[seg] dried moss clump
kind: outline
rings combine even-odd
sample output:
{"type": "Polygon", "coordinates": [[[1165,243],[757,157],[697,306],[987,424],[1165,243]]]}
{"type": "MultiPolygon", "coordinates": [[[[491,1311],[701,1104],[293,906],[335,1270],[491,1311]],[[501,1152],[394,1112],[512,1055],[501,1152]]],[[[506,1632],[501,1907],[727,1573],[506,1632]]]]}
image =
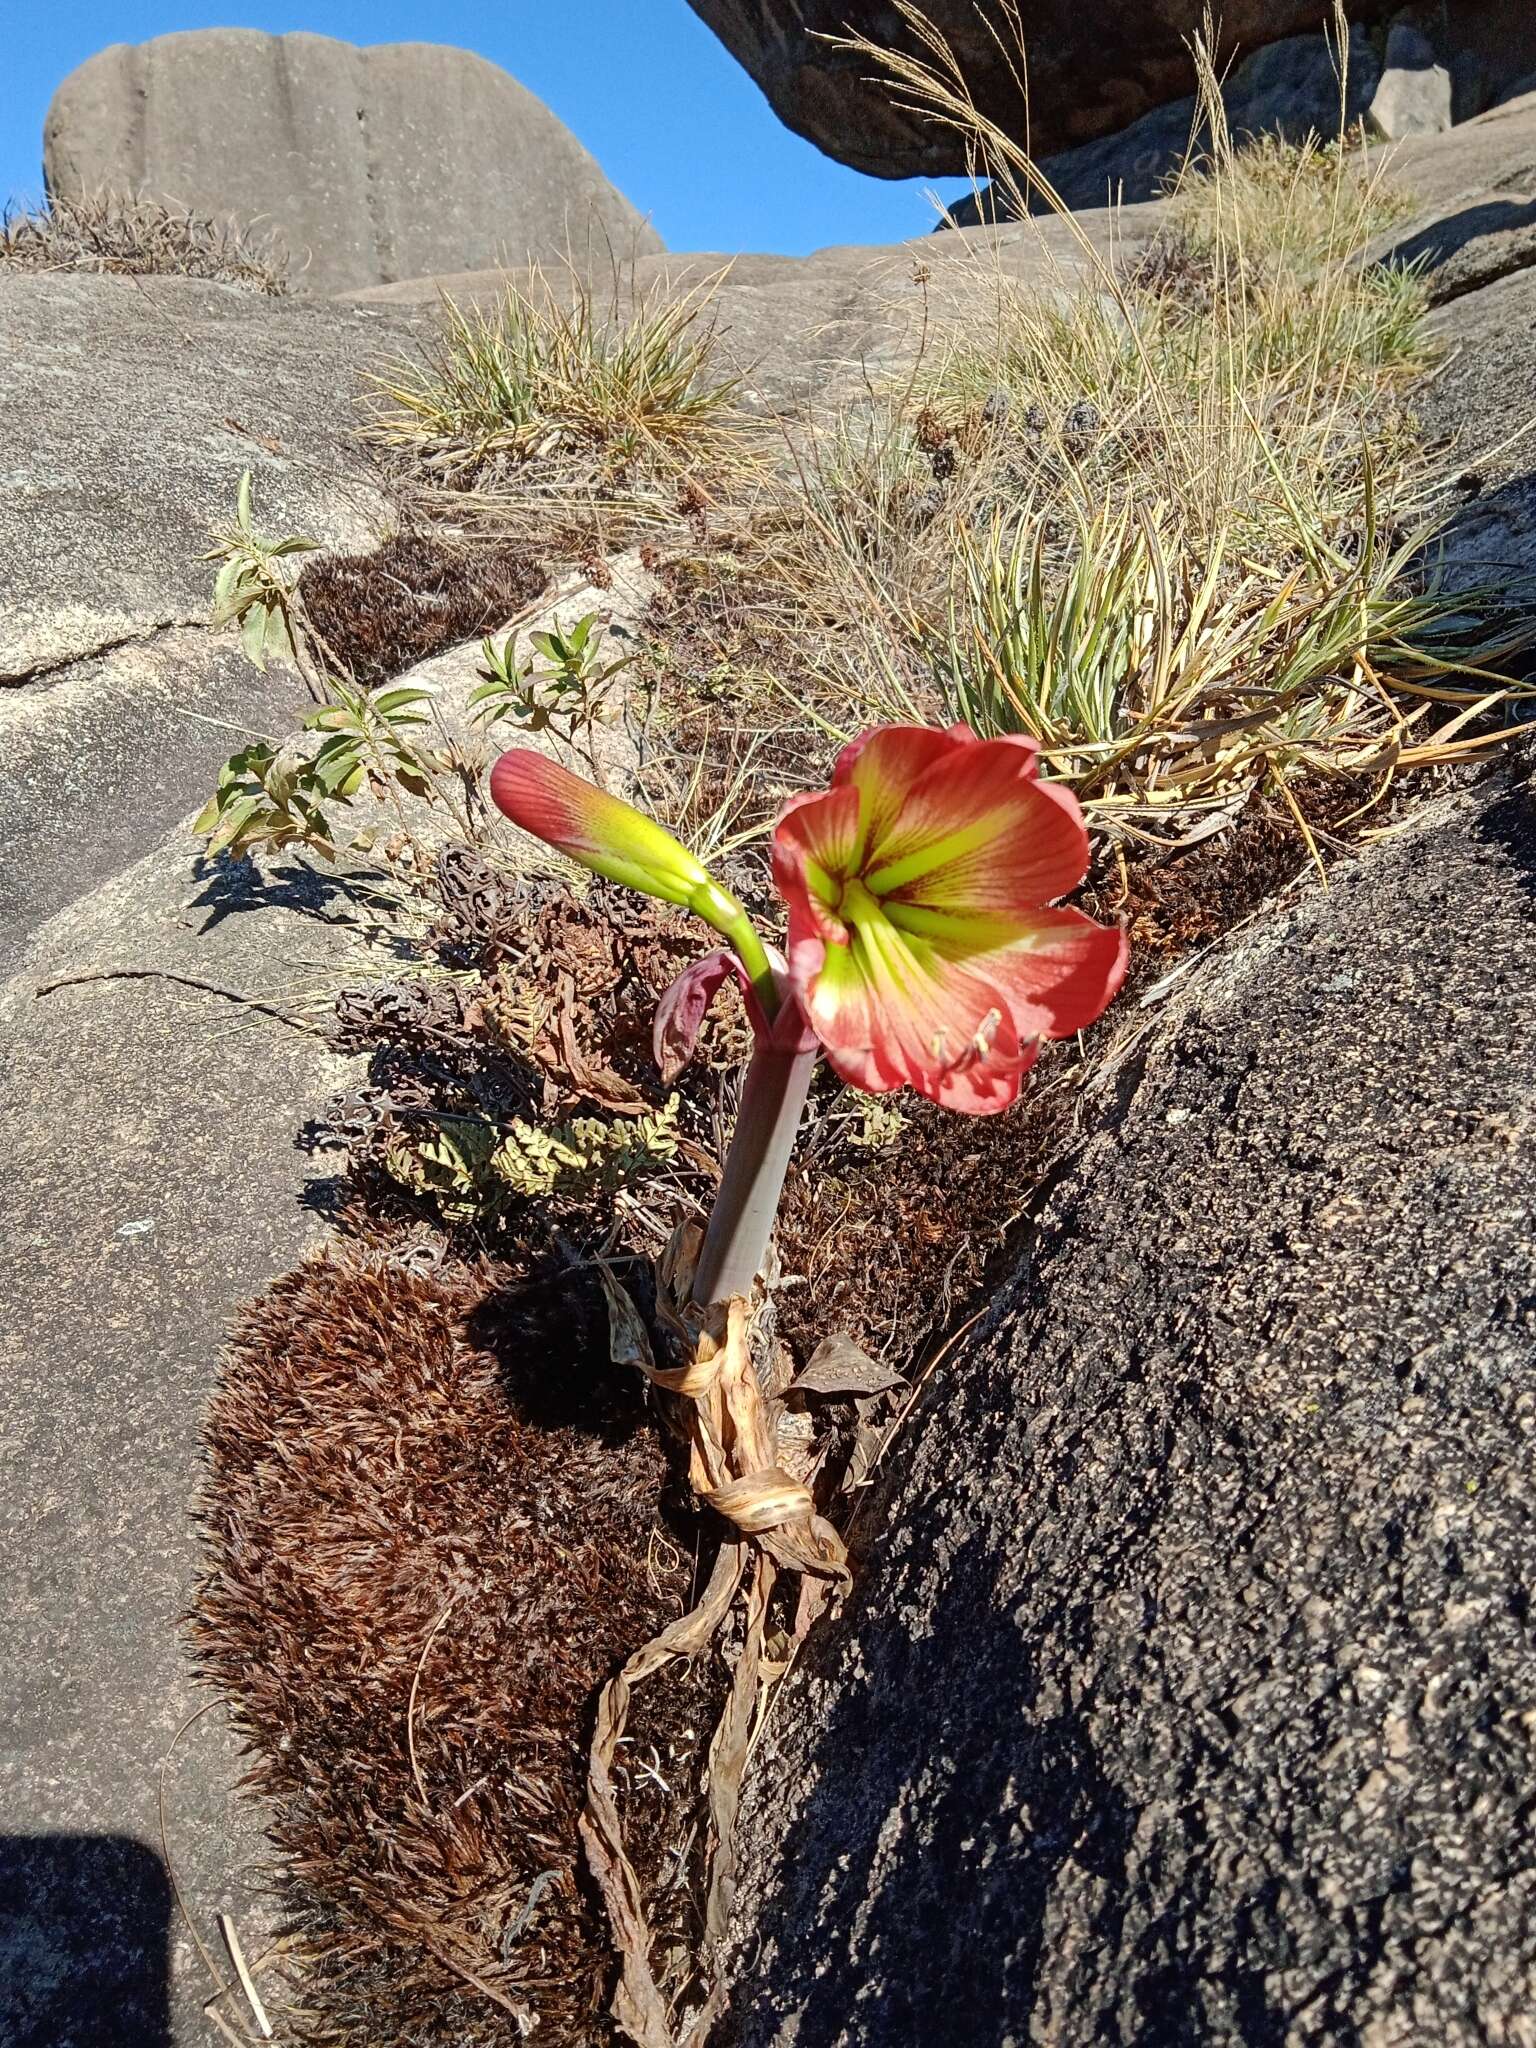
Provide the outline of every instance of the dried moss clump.
{"type": "Polygon", "coordinates": [[[611,1371],[595,1304],[566,1276],[503,1293],[485,1263],[426,1278],[354,1249],[332,1249],[277,1283],[238,1323],[206,1433],[211,1466],[200,1509],[209,1565],[192,1621],[200,1665],[226,1696],[253,1757],[251,1785],[266,1799],[297,1933],[301,1981],[288,2022],[300,2039],[373,2047],[514,2041],[531,2028],[547,2044],[599,2041],[608,1941],[582,1886],[577,1835],[590,1695],[616,1664],[686,1604],[690,1568],[657,1523],[667,1464],[633,1387],[611,1371]]]}
{"type": "Polygon", "coordinates": [[[312,556],[297,582],[307,621],[331,657],[363,685],[376,686],[453,644],[498,629],[540,595],[547,581],[546,567],[522,546],[499,542],[457,542],[423,531],[395,534],[372,553],[312,556]]]}

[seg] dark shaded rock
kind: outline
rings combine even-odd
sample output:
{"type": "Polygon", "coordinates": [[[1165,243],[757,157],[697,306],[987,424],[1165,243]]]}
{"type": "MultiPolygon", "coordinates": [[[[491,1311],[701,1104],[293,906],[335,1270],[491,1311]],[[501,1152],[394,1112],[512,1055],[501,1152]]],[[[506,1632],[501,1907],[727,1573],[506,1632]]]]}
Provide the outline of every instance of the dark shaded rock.
{"type": "Polygon", "coordinates": [[[850,1602],[779,1701],[754,1766],[736,2023],[740,2044],[1051,2043],[1526,2044],[1536,1991],[1536,1857],[1526,1820],[1536,1723],[1536,1625],[1528,1592],[1536,1479],[1536,800],[1513,776],[1441,805],[1308,898],[1227,944],[1120,1053],[1090,1137],[1049,1194],[1015,1278],[968,1350],[945,1365],[887,1477],[880,1535],[850,1602]]]}
{"type": "MultiPolygon", "coordinates": [[[[1121,131],[1194,92],[1195,74],[1189,43],[1202,27],[1202,0],[1153,0],[1138,8],[1064,0],[1026,0],[1020,9],[1029,82],[1027,115],[1009,10],[998,0],[931,0],[922,11],[943,35],[978,110],[1043,159],[1121,131]]],[[[835,46],[851,27],[880,46],[919,55],[918,40],[890,0],[691,0],[692,5],[759,82],[785,123],[840,160],[883,177],[971,173],[963,137],[900,104],[870,60],[835,46]]],[[[1536,68],[1536,16],[1526,0],[1438,0],[1416,11],[1451,79],[1458,121],[1495,103],[1536,68]]],[[[1328,28],[1333,10],[1321,0],[1244,0],[1218,10],[1218,71],[1273,43],[1328,28]]],[[[1375,25],[1396,11],[1389,0],[1350,0],[1350,19],[1375,25]]],[[[1085,204],[1102,204],[1104,178],[1095,164],[1085,204]]],[[[1151,156],[1155,137],[1144,133],[1132,147],[1136,156],[1151,156]]]]}
{"type": "Polygon", "coordinates": [[[59,86],[45,123],[44,164],[49,191],[73,198],[104,188],[127,189],[278,229],[293,256],[297,285],[329,291],[391,281],[432,270],[585,256],[592,246],[624,256],[658,250],[661,241],[558,118],[513,78],[471,52],[421,42],[363,47],[312,34],[270,35],[247,29],[207,29],[166,35],[136,46],[117,43],[88,60],[59,86]]]}
{"type": "MultiPolygon", "coordinates": [[[[1288,37],[1253,52],[1234,68],[1223,87],[1223,102],[1232,138],[1240,143],[1262,134],[1299,142],[1311,134],[1334,135],[1361,119],[1378,86],[1379,64],[1369,36],[1358,26],[1351,31],[1345,77],[1341,85],[1338,55],[1328,38],[1318,35],[1288,37]]],[[[1043,160],[1040,167],[1062,202],[1074,209],[1143,202],[1161,194],[1189,155],[1208,148],[1209,132],[1192,93],[1153,110],[1120,132],[1043,160]]],[[[1007,214],[992,187],[964,198],[950,209],[950,221],[959,227],[1007,214]]],[[[1030,211],[1042,214],[1050,210],[1041,196],[1030,194],[1030,211]]]]}
{"type": "MultiPolygon", "coordinates": [[[[1037,159],[1121,130],[1151,111],[1194,91],[1196,80],[1190,41],[1202,28],[1203,0],[1153,0],[1135,9],[1070,0],[1026,0],[1021,10],[1028,82],[1027,117],[1009,11],[997,0],[929,0],[922,11],[945,39],[979,111],[1012,136],[1028,139],[1037,159]]],[[[888,0],[690,0],[696,10],[759,82],[784,122],[841,161],[883,177],[969,173],[964,138],[894,102],[888,81],[875,77],[872,62],[821,39],[846,35],[850,26],[882,47],[922,54],[913,32],[888,0]]],[[[1325,27],[1332,12],[1324,0],[1240,0],[1218,11],[1218,69],[1265,44],[1325,27]]],[[[1366,0],[1349,8],[1350,16],[1368,20],[1391,10],[1366,0]]]]}

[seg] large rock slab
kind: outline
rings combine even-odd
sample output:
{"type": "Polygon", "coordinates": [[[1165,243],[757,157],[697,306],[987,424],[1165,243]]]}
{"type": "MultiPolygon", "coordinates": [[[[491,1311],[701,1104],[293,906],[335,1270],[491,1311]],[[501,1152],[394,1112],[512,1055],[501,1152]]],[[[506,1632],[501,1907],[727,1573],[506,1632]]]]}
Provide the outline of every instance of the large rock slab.
{"type": "Polygon", "coordinates": [[[197,1938],[221,1958],[215,1915],[232,1910],[254,1956],[263,1948],[259,1819],[237,1795],[238,1757],[218,1715],[185,1725],[208,1700],[194,1688],[176,1636],[197,1560],[188,1510],[197,1479],[201,1412],[230,1310],[300,1255],[322,1229],[322,1204],[305,1193],[328,1169],[298,1148],[304,1124],[358,1064],[333,1057],[318,1038],[229,999],[157,977],[87,982],[39,995],[56,977],[123,969],[185,975],[291,1011],[317,1008],[313,995],[375,957],[346,892],[293,867],[264,885],[248,869],[207,872],[183,830],[40,928],[0,993],[0,1234],[6,1246],[6,1313],[0,1332],[0,1437],[4,1466],[0,1624],[8,1645],[0,1692],[0,2036],[20,2043],[111,2042],[158,2048],[215,2040],[200,2008],[217,1989],[170,1897],[173,1874],[197,1938]]]}
{"type": "Polygon", "coordinates": [[[141,854],[206,791],[215,767],[246,733],[286,728],[303,693],[291,671],[258,676],[228,637],[209,634],[213,569],[203,560],[213,526],[230,521],[241,471],[253,471],[258,531],[305,533],[341,549],[368,546],[391,520],[388,492],[349,437],[361,369],[410,339],[411,319],[388,311],[265,298],[185,279],[0,274],[0,551],[7,565],[0,597],[0,967],[34,924],[141,854]]]}
{"type": "Polygon", "coordinates": [[[1536,1459],[1536,799],[1514,776],[1442,805],[1290,909],[1271,913],[1194,970],[1123,1042],[1082,1148],[1059,1177],[985,1326],[940,1373],[889,1462],[851,1604],[787,1684],[753,1758],[736,2020],[741,2048],[1047,2041],[1243,2046],[1528,2043],[1536,1994],[1536,1862],[1527,1817],[1536,1727],[1536,1622],[1529,1599],[1536,1459]]]}
{"type": "MultiPolygon", "coordinates": [[[[1135,10],[1092,0],[1035,0],[1019,11],[1025,38],[1025,63],[1019,61],[1007,7],[964,0],[930,0],[922,12],[943,37],[979,111],[1041,157],[1118,131],[1149,112],[1195,91],[1196,77],[1190,42],[1202,29],[1203,0],[1152,0],[1135,10]]],[[[882,176],[970,174],[965,138],[899,104],[868,58],[835,46],[850,26],[882,47],[921,54],[914,31],[885,0],[690,0],[696,10],[759,82],[784,122],[841,161],[882,176]]],[[[1324,28],[1331,16],[1325,0],[1239,0],[1218,13],[1218,67],[1277,39],[1324,28]]],[[[1363,19],[1389,10],[1365,4],[1348,9],[1363,19]]]]}
{"type": "Polygon", "coordinates": [[[286,732],[296,721],[308,698],[294,670],[275,666],[260,676],[244,658],[232,633],[215,637],[202,626],[166,631],[70,666],[42,688],[0,690],[0,973],[7,971],[38,923],[130,865],[189,804],[212,789],[219,765],[253,732],[286,732]]]}
{"type": "MultiPolygon", "coordinates": [[[[1415,195],[1421,208],[1411,224],[1383,236],[1373,254],[1382,260],[1423,269],[1432,299],[1440,303],[1465,296],[1536,262],[1536,92],[1520,97],[1445,135],[1407,140],[1384,155],[1389,177],[1415,195]]],[[[1488,394],[1491,405],[1499,402],[1496,388],[1488,394]]]]}
{"type": "Polygon", "coordinates": [[[44,167],[49,189],[69,198],[104,188],[131,189],[280,231],[311,290],[331,291],[446,269],[584,256],[594,247],[624,256],[661,247],[660,239],[559,120],[508,73],[468,51],[421,42],[363,47],[308,33],[272,35],[246,29],[206,29],[163,35],[140,45],[115,44],[88,60],[60,85],[45,120],[44,167]]]}
{"type": "Polygon", "coordinates": [[[387,519],[386,493],[351,441],[360,369],[407,341],[410,325],[381,311],[258,297],[223,286],[180,279],[18,274],[0,269],[0,465],[0,549],[7,566],[0,602],[0,687],[42,678],[108,645],[207,617],[212,572],[202,561],[214,523],[229,523],[242,470],[253,470],[259,529],[308,533],[340,545],[362,547],[387,519]]]}
{"type": "Polygon", "coordinates": [[[1529,608],[1536,607],[1536,483],[1528,427],[1536,415],[1536,269],[1524,268],[1442,307],[1434,323],[1448,350],[1446,364],[1423,394],[1419,407],[1425,428],[1440,443],[1442,460],[1459,468],[1446,538],[1449,571],[1461,584],[1490,586],[1529,608]]]}

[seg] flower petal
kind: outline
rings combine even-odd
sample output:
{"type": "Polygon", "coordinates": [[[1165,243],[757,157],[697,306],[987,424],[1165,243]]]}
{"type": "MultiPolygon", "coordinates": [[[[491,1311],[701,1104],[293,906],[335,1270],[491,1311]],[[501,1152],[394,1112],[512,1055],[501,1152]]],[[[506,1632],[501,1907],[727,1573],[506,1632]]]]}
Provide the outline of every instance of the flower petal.
{"type": "Polygon", "coordinates": [[[860,834],[856,857],[861,863],[867,850],[881,846],[885,835],[903,814],[913,787],[931,770],[953,760],[978,744],[968,728],[962,725],[945,730],[918,726],[892,726],[868,730],[844,748],[837,759],[832,788],[852,787],[860,793],[860,834]]]}
{"type": "Polygon", "coordinates": [[[728,949],[718,949],[696,960],[679,975],[660,998],[653,1022],[653,1053],[664,1084],[670,1085],[691,1062],[706,1014],[721,985],[733,977],[750,987],[739,961],[728,949]]]}
{"type": "Polygon", "coordinates": [[[514,748],[501,755],[490,772],[491,799],[515,824],[600,875],[673,903],[686,904],[711,883],[706,870],[670,833],[638,811],[532,749],[514,748]]]}
{"type": "Polygon", "coordinates": [[[792,943],[796,914],[824,936],[841,936],[844,928],[830,914],[839,889],[840,878],[852,868],[859,831],[860,798],[851,786],[834,789],[792,799],[785,807],[774,830],[772,859],[775,885],[790,907],[792,943]]]}
{"type": "Polygon", "coordinates": [[[1005,997],[990,982],[921,941],[913,941],[878,919],[855,927],[851,945],[828,945],[820,971],[804,997],[807,1013],[832,1065],[850,1084],[875,1093],[906,1085],[944,1106],[982,1115],[1005,1109],[1017,1098],[1021,1077],[1033,1060],[1035,1046],[1021,1046],[1005,997]]]}
{"type": "Polygon", "coordinates": [[[1021,906],[1047,903],[1077,888],[1088,868],[1088,840],[1079,807],[1069,790],[1037,779],[1037,749],[1002,740],[979,742],[936,763],[910,789],[899,817],[872,846],[866,881],[878,895],[927,905],[1017,911],[1021,906]]]}
{"type": "Polygon", "coordinates": [[[1122,927],[1100,925],[1074,908],[1041,909],[1022,922],[1018,937],[1006,947],[966,957],[969,968],[996,985],[1007,1003],[1021,1037],[1065,1038],[1095,1022],[1121,987],[1128,963],[1128,940],[1122,927]]]}

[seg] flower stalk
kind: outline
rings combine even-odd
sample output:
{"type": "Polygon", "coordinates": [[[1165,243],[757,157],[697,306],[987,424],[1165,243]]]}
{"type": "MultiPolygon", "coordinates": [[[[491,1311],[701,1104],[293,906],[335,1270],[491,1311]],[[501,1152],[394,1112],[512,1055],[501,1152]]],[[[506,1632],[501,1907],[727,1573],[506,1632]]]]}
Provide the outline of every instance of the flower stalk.
{"type": "Polygon", "coordinates": [[[813,1038],[804,1049],[787,1049],[770,1041],[758,1043],[746,1071],[737,1120],[695,1271],[692,1298],[705,1308],[738,1297],[751,1299],[757,1278],[764,1271],[787,1170],[819,1051],[813,1038]]]}

